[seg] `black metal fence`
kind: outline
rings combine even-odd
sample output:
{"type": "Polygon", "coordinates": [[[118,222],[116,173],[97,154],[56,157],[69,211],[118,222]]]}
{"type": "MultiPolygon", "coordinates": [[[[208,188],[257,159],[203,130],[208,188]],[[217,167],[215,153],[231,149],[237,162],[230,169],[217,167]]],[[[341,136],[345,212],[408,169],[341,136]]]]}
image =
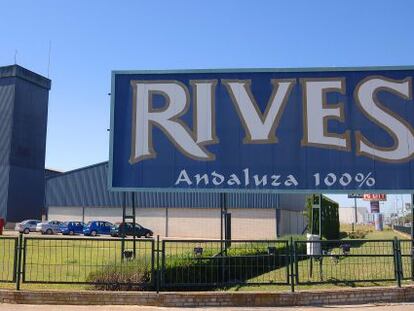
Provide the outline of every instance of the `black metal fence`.
{"type": "Polygon", "coordinates": [[[414,240],[399,240],[399,253],[400,261],[401,279],[404,280],[414,280],[414,240]]]}
{"type": "Polygon", "coordinates": [[[396,280],[396,241],[392,240],[385,241],[381,240],[332,240],[328,241],[298,241],[294,242],[296,251],[295,258],[295,275],[297,284],[343,283],[351,283],[368,281],[373,282],[379,282],[392,281],[396,280]]]}
{"type": "Polygon", "coordinates": [[[160,279],[162,288],[179,288],[218,287],[237,285],[243,284],[247,285],[274,284],[289,285],[289,246],[287,241],[257,241],[245,240],[231,241],[227,240],[223,241],[211,240],[207,241],[181,240],[162,240],[162,252],[161,275],[160,279]]]}
{"type": "Polygon", "coordinates": [[[411,227],[404,226],[398,225],[393,225],[393,229],[402,233],[409,235],[411,235],[411,227]]]}
{"type": "Polygon", "coordinates": [[[191,290],[224,288],[239,285],[282,285],[289,286],[293,292],[296,286],[301,285],[370,282],[375,283],[391,281],[396,282],[399,287],[404,280],[414,280],[413,269],[414,265],[413,240],[342,240],[316,241],[254,240],[167,240],[137,239],[134,243],[132,239],[105,238],[55,237],[21,237],[0,237],[0,282],[15,282],[18,290],[21,283],[68,284],[89,284],[99,289],[154,290],[191,290]]]}
{"type": "Polygon", "coordinates": [[[92,239],[80,238],[66,238],[28,237],[23,240],[23,250],[22,279],[23,283],[48,283],[63,284],[67,283],[80,284],[87,284],[117,286],[128,285],[142,287],[154,287],[155,283],[154,272],[154,240],[137,239],[134,253],[133,240],[125,240],[125,252],[122,254],[122,239],[110,239],[96,238],[92,239]]]}
{"type": "Polygon", "coordinates": [[[18,237],[1,237],[0,240],[0,282],[16,282],[17,259],[17,255],[18,237]]]}

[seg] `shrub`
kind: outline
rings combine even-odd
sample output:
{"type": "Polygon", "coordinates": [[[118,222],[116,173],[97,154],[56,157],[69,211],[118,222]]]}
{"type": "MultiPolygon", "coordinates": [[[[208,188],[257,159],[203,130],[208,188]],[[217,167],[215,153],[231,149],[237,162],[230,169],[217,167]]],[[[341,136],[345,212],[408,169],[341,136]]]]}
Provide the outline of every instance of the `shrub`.
{"type": "Polygon", "coordinates": [[[348,237],[351,239],[364,239],[368,232],[367,231],[357,230],[358,231],[350,232],[348,233],[348,237]]]}
{"type": "Polygon", "coordinates": [[[105,290],[110,290],[114,291],[119,290],[131,290],[135,291],[144,289],[150,280],[150,268],[137,261],[128,261],[126,262],[109,264],[98,270],[89,273],[86,281],[90,283],[95,283],[92,287],[92,289],[105,290]]]}

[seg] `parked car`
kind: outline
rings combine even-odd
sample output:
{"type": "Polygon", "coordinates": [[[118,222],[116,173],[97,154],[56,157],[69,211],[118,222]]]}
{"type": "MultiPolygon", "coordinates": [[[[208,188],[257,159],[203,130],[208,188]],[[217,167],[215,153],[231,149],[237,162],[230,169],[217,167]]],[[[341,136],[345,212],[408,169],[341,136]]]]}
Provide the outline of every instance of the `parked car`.
{"type": "Polygon", "coordinates": [[[40,232],[43,234],[48,234],[48,235],[52,234],[56,234],[61,232],[59,227],[62,223],[62,222],[54,220],[53,221],[49,221],[38,223],[36,227],[36,231],[40,232]]]}
{"type": "Polygon", "coordinates": [[[82,233],[86,236],[95,236],[101,234],[105,234],[109,235],[111,230],[111,227],[113,227],[113,224],[109,222],[105,221],[90,221],[84,228],[82,233]]]}
{"type": "Polygon", "coordinates": [[[133,236],[135,233],[135,236],[140,237],[145,237],[149,238],[149,237],[153,236],[153,232],[151,230],[144,227],[136,223],[134,228],[133,223],[122,223],[114,225],[111,229],[111,233],[110,231],[111,236],[116,237],[129,236],[133,236]]]}
{"type": "Polygon", "coordinates": [[[85,225],[83,222],[75,221],[70,221],[68,222],[62,223],[59,227],[60,230],[63,235],[67,235],[82,234],[84,229],[85,225]]]}
{"type": "Polygon", "coordinates": [[[15,230],[21,232],[19,233],[23,233],[27,234],[30,232],[32,232],[36,231],[36,225],[42,221],[36,220],[31,219],[29,220],[25,220],[15,225],[15,230]]]}

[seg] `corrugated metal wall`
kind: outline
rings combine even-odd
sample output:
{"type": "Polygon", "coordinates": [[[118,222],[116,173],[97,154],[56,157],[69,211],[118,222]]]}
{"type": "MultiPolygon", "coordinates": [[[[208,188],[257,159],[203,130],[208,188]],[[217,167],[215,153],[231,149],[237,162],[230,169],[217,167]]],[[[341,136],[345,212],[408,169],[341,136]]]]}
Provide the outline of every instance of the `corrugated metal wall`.
{"type": "Polygon", "coordinates": [[[9,173],[10,169],[9,164],[10,152],[10,148],[12,132],[13,108],[15,84],[15,78],[5,78],[0,80],[0,218],[6,218],[7,214],[8,191],[9,183],[9,173]]]}
{"type": "MultiPolygon", "coordinates": [[[[72,171],[48,178],[46,184],[46,205],[57,207],[62,206],[107,207],[117,207],[122,206],[122,194],[117,192],[109,192],[107,189],[107,181],[108,167],[107,162],[72,171]]],[[[154,192],[149,193],[141,192],[136,192],[137,203],[137,207],[220,207],[220,197],[218,193],[178,192],[176,193],[154,192]]],[[[228,208],[276,208],[278,205],[279,195],[274,193],[231,193],[227,195],[227,204],[228,208]]],[[[302,210],[304,206],[304,196],[298,195],[281,195],[283,202],[283,208],[298,210],[302,210]]],[[[127,195],[127,204],[131,205],[131,196],[127,195]]]]}
{"type": "Polygon", "coordinates": [[[13,118],[12,138],[10,148],[10,163],[8,209],[8,214],[7,219],[10,221],[20,221],[26,218],[35,218],[40,219],[44,205],[45,191],[45,181],[44,177],[46,141],[46,134],[48,107],[48,94],[49,90],[24,79],[17,78],[15,86],[16,90],[15,95],[13,118]]]}

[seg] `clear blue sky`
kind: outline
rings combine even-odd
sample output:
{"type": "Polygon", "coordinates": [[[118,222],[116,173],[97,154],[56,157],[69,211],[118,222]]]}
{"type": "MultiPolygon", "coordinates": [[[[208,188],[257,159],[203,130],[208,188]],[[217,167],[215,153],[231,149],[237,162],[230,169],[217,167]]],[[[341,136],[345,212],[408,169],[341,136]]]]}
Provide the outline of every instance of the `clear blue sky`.
{"type": "Polygon", "coordinates": [[[110,72],[117,69],[170,69],[264,67],[312,67],[347,66],[414,65],[414,1],[407,0],[373,1],[287,1],[228,1],[167,0],[163,1],[100,1],[94,0],[42,1],[1,0],[0,5],[2,31],[0,37],[0,66],[14,64],[15,52],[18,64],[44,75],[48,73],[49,41],[51,45],[50,77],[53,83],[50,94],[46,166],[53,168],[67,170],[107,160],[108,156],[108,144],[110,72]]]}

